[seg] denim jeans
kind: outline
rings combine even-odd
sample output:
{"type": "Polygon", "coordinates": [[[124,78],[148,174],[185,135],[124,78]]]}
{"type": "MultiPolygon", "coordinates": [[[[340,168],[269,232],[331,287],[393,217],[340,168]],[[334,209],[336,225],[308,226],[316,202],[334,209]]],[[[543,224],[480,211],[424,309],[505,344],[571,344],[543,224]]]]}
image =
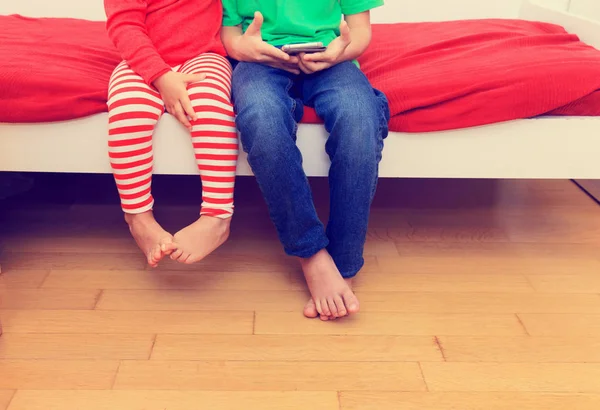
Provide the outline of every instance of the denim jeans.
{"type": "Polygon", "coordinates": [[[235,66],[232,83],[232,92],[242,144],[267,204],[271,218],[287,254],[307,259],[326,247],[344,278],[354,277],[364,265],[363,252],[367,231],[370,207],[376,188],[384,140],[388,133],[389,108],[386,97],[372,87],[363,73],[351,62],[342,63],[331,68],[311,75],[296,75],[264,65],[240,62],[235,66]],[[326,151],[332,161],[329,175],[330,197],[330,215],[326,230],[317,216],[308,180],[303,170],[301,153],[296,145],[296,134],[299,122],[303,116],[304,105],[314,107],[330,135],[326,144],[326,151]]]}

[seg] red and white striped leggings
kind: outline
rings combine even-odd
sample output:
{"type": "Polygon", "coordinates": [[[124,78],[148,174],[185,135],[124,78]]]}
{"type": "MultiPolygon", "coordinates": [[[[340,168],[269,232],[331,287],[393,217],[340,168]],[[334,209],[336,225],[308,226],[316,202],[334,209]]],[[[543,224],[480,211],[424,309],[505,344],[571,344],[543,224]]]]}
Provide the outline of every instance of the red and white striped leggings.
{"type": "MultiPolygon", "coordinates": [[[[207,78],[200,82],[189,84],[188,89],[191,102],[198,117],[192,124],[191,137],[203,188],[201,214],[228,219],[233,214],[233,196],[238,149],[238,142],[231,97],[231,67],[228,61],[220,55],[206,53],[172,69],[187,74],[206,74],[207,78]]],[[[110,80],[108,101],[109,117],[109,155],[121,201],[123,211],[132,215],[152,210],[154,202],[151,192],[151,183],[153,167],[152,133],[165,110],[160,94],[150,86],[123,61],[115,70],[110,80]]]]}

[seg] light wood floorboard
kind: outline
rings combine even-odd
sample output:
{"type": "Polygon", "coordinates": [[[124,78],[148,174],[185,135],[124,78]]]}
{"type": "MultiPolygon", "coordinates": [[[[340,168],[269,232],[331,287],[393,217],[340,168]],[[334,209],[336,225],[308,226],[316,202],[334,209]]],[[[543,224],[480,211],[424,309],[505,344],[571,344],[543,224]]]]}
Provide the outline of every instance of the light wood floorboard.
{"type": "MultiPolygon", "coordinates": [[[[0,338],[0,410],[196,410],[200,408],[226,410],[596,410],[600,408],[600,207],[570,181],[480,181],[382,180],[374,203],[365,251],[366,266],[354,282],[362,312],[352,318],[329,322],[304,319],[301,309],[309,297],[298,265],[283,253],[254,179],[240,179],[237,186],[236,209],[230,240],[207,259],[192,267],[168,261],[158,269],[149,269],[124,225],[110,176],[40,176],[35,189],[21,198],[0,201],[0,317],[4,333],[0,338]]],[[[155,178],[156,218],[173,232],[198,217],[198,178],[160,178],[155,178]]],[[[327,218],[326,180],[311,181],[319,215],[327,218]]]]}

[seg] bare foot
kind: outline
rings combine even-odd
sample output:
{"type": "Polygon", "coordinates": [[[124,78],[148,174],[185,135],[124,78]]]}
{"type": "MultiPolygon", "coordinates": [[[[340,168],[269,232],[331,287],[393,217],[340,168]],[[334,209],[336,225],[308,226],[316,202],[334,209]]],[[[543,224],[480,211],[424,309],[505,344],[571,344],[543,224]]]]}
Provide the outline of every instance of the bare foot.
{"type": "Polygon", "coordinates": [[[171,259],[176,260],[182,263],[190,264],[195,263],[203,259],[224,243],[229,237],[231,218],[225,219],[207,216],[202,216],[198,220],[175,234],[174,238],[177,244],[177,249],[171,255],[171,259]]]}
{"type": "Polygon", "coordinates": [[[148,211],[140,214],[125,214],[125,219],[129,226],[130,231],[138,246],[147,257],[148,264],[152,267],[157,267],[160,260],[165,256],[170,254],[175,250],[175,246],[173,242],[173,236],[162,228],[154,218],[152,211],[148,211]]]}
{"type": "MultiPolygon", "coordinates": [[[[315,318],[320,317],[320,319],[324,321],[333,320],[338,319],[335,317],[331,317],[319,314],[316,308],[315,301],[311,298],[306,304],[304,308],[304,312],[305,317],[310,318],[315,318]]],[[[344,279],[344,280],[352,290],[352,283],[353,279],[344,279]]]]}
{"type": "Polygon", "coordinates": [[[312,296],[311,300],[307,304],[304,309],[304,314],[306,317],[313,318],[320,316],[321,320],[328,320],[346,316],[358,312],[359,308],[359,304],[358,300],[351,289],[351,284],[350,280],[344,280],[340,274],[331,257],[327,251],[323,250],[310,258],[301,260],[305,278],[312,296]]]}

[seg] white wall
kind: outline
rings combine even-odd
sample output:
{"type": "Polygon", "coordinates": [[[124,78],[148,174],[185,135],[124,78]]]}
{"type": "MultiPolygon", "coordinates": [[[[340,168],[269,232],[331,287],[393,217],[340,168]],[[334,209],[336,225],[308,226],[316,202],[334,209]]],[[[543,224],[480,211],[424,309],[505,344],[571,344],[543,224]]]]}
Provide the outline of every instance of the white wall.
{"type": "Polygon", "coordinates": [[[572,0],[536,0],[536,2],[545,6],[548,7],[563,11],[567,11],[569,7],[572,0]]]}
{"type": "Polygon", "coordinates": [[[0,0],[0,14],[19,14],[34,17],[70,17],[94,20],[105,20],[103,0],[0,0]]]}
{"type": "Polygon", "coordinates": [[[523,0],[386,0],[386,5],[382,8],[373,11],[374,21],[384,23],[402,21],[410,22],[466,19],[489,18],[499,17],[504,18],[516,18],[521,4],[523,0]]]}
{"type": "MultiPolygon", "coordinates": [[[[415,21],[435,21],[457,19],[487,18],[492,17],[512,18],[517,17],[522,0],[387,0],[384,7],[373,12],[374,20],[378,22],[415,21]]],[[[0,0],[0,14],[19,14],[35,17],[72,17],[96,20],[104,20],[103,0],[0,0]]],[[[559,10],[567,11],[596,20],[600,20],[600,0],[536,0],[537,3],[559,10]]]]}
{"type": "Polygon", "coordinates": [[[590,16],[585,16],[588,18],[584,18],[570,10],[574,7],[581,7],[582,3],[577,3],[585,0],[568,0],[567,5],[562,8],[551,8],[547,7],[547,3],[555,0],[524,0],[520,15],[524,19],[544,21],[550,23],[562,26],[569,32],[576,34],[584,42],[596,48],[600,49],[600,17],[595,19],[590,16]]]}
{"type": "MultiPolygon", "coordinates": [[[[517,16],[521,0],[387,0],[384,7],[373,12],[374,20],[378,22],[417,21],[434,21],[455,19],[499,17],[512,18],[517,16]]],[[[0,0],[0,14],[20,14],[35,17],[72,17],[96,20],[104,20],[103,0],[0,0]]],[[[569,0],[543,0],[547,1],[558,2],[569,0]]]]}
{"type": "Polygon", "coordinates": [[[600,0],[571,0],[569,7],[569,12],[578,15],[597,21],[600,20],[600,0]]]}

